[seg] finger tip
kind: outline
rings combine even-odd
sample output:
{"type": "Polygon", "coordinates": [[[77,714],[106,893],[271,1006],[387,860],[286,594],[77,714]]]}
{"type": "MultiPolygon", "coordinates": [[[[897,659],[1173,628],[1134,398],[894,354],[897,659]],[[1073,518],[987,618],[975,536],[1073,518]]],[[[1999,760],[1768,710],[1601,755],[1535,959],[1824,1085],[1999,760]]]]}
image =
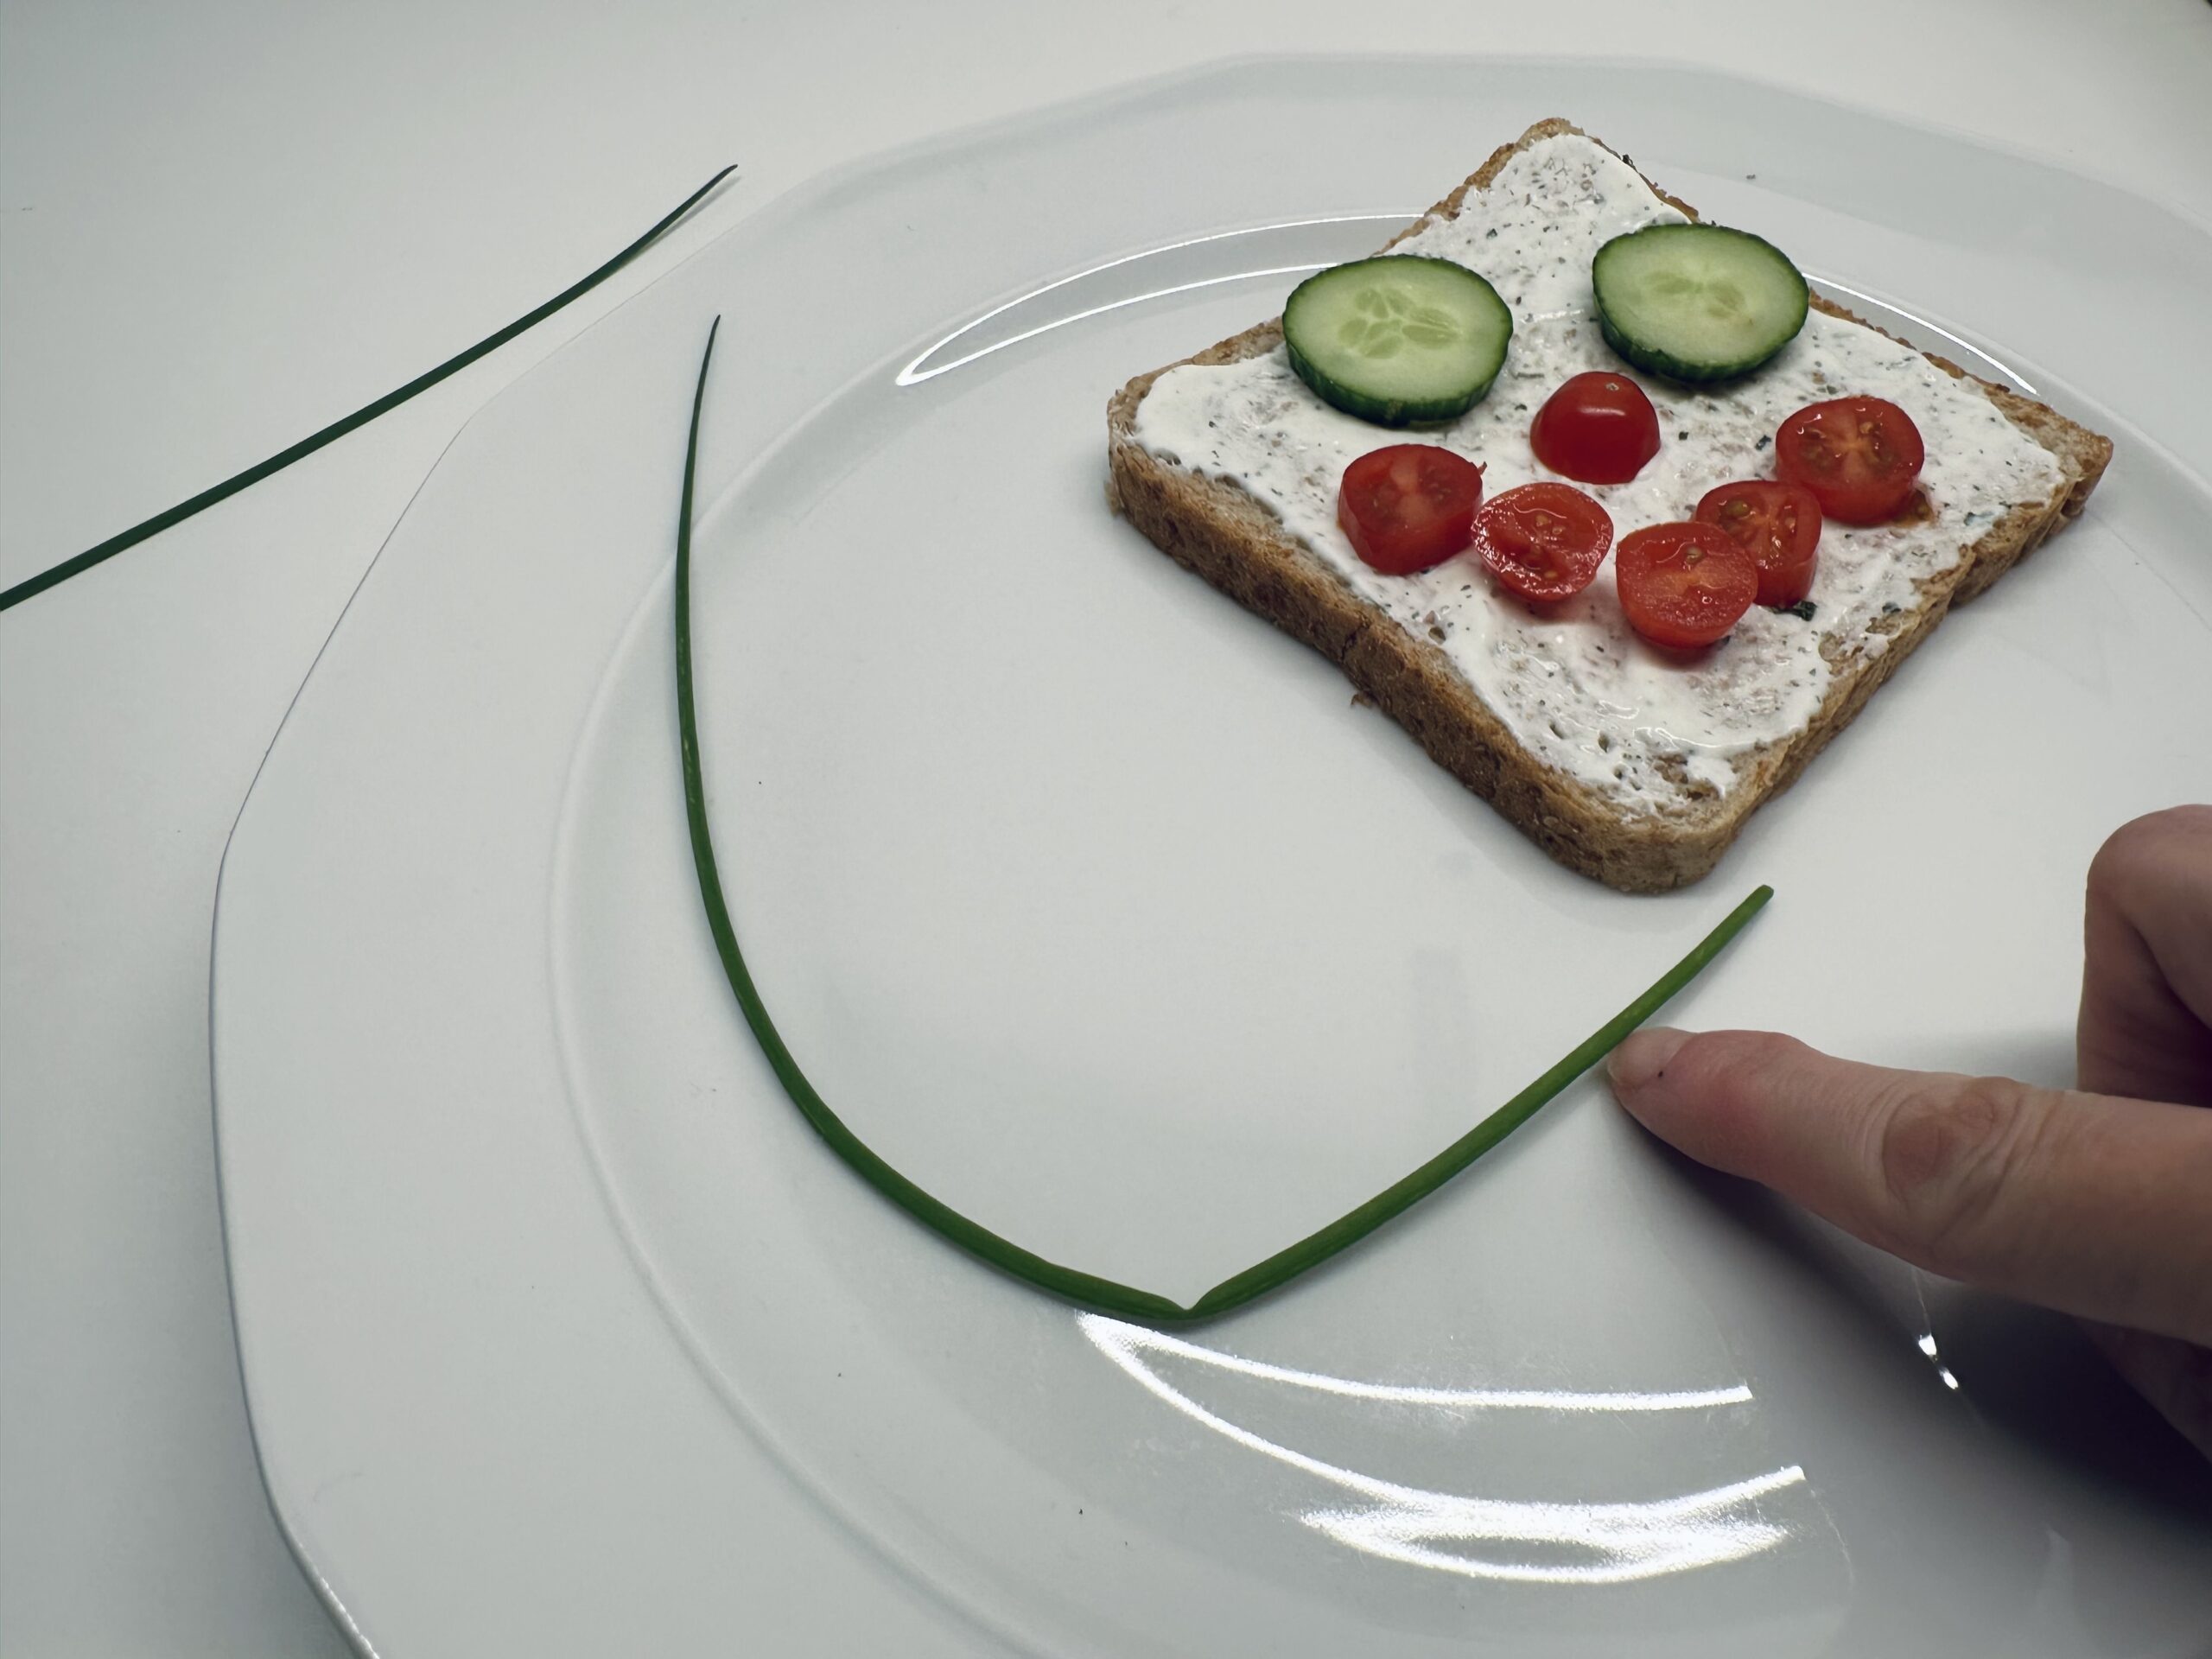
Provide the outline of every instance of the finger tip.
{"type": "Polygon", "coordinates": [[[1636,1102],[1663,1072],[1669,1061],[1689,1039],[1690,1033],[1669,1027],[1647,1027],[1632,1033],[1618,1046],[1607,1060],[1607,1076],[1618,1099],[1633,1110],[1636,1102]]]}

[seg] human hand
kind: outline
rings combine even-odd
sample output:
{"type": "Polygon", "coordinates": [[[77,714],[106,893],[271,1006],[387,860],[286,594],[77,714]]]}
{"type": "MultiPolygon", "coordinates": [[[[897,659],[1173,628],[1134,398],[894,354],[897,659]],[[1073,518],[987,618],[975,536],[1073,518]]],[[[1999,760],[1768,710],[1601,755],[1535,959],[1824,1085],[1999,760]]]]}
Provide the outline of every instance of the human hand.
{"type": "Polygon", "coordinates": [[[2088,871],[2075,1090],[2040,1089],[2006,1079],[1893,1070],[1834,1058],[1783,1035],[1748,1031],[1691,1034],[1656,1027],[1631,1034],[1608,1062],[1616,1096],[1646,1127],[1701,1163],[1763,1182],[1863,1239],[1933,1272],[2077,1315],[2114,1365],[2199,1449],[2212,1457],[2212,806],[2182,806],[2132,821],[2105,842],[2088,871]]]}

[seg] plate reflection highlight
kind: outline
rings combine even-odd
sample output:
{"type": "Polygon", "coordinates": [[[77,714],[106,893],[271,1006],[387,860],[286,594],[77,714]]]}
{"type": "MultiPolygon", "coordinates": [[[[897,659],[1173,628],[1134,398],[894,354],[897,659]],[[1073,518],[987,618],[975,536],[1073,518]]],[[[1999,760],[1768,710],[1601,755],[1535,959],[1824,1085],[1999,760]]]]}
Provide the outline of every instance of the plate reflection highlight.
{"type": "Polygon", "coordinates": [[[1794,1464],[1713,1489],[1652,1501],[1564,1502],[1498,1498],[1426,1490],[1332,1464],[1262,1436],[1200,1404],[1160,1374],[1151,1359],[1166,1355],[1242,1376],[1377,1404],[1421,1406],[1451,1411],[1538,1410],[1567,1414],[1677,1412],[1748,1404],[1754,1397],[1747,1385],[1656,1392],[1412,1387],[1368,1382],[1251,1360],[1099,1314],[1077,1315],[1082,1332],[1107,1358],[1156,1398],[1233,1442],[1367,1501],[1319,1504],[1300,1512],[1299,1521],[1341,1545],[1383,1559],[1482,1580],[1582,1586],[1626,1583],[1741,1560],[1772,1549],[1793,1536],[1791,1527],[1760,1500],[1806,1482],[1805,1471],[1794,1464]],[[1533,1547],[1519,1560],[1450,1548],[1502,1544],[1533,1547]]]}

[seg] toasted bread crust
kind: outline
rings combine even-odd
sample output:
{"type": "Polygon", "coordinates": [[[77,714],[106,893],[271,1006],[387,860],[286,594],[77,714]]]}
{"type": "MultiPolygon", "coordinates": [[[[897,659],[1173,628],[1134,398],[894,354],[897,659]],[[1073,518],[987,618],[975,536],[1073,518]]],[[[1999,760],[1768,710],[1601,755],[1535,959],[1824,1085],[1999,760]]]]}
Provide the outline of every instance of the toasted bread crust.
{"type": "MultiPolygon", "coordinates": [[[[1874,654],[1829,641],[1823,648],[1833,671],[1827,695],[1807,728],[1738,760],[1738,785],[1725,795],[1692,791],[1652,812],[1632,814],[1530,753],[1479,698],[1441,651],[1363,600],[1322,559],[1285,534],[1275,517],[1237,486],[1159,461],[1134,441],[1137,405],[1167,365],[1128,381],[1109,403],[1109,503],[1164,551],[1236,601],[1338,663],[1356,687],[1406,729],[1428,754],[1564,865],[1625,892],[1660,892],[1691,883],[1710,872],[1753,810],[1788,786],[1958,601],[1980,594],[2068,518],[2079,515],[2113,453],[2109,440],[2006,388],[1978,381],[2001,411],[2056,459],[2063,481],[2046,500],[2017,505],[1974,543],[1958,565],[1918,583],[1918,602],[1879,624],[1887,645],[1874,654]]],[[[1516,153],[1554,136],[1581,133],[1566,120],[1548,119],[1531,126],[1389,245],[1433,218],[1455,216],[1470,192],[1485,188],[1516,153]]],[[[1279,317],[1184,359],[1201,365],[1236,361],[1272,351],[1282,339],[1279,317]]],[[[1874,326],[1815,294],[1814,306],[1866,327],[1874,326]]],[[[1696,211],[1652,185],[1662,198],[1694,220],[1696,211]]],[[[1969,378],[1959,366],[1929,354],[1947,372],[1969,378]]]]}

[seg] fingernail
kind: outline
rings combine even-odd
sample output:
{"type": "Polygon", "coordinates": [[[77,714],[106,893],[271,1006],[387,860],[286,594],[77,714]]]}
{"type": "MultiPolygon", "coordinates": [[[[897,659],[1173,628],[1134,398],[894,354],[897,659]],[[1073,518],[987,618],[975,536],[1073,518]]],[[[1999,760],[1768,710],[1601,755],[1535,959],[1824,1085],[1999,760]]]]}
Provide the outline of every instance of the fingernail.
{"type": "Polygon", "coordinates": [[[1640,1090],[1661,1072],[1691,1034],[1672,1027],[1651,1027],[1635,1031],[1613,1051],[1607,1062],[1607,1074],[1617,1093],[1626,1095],[1640,1090]]]}

